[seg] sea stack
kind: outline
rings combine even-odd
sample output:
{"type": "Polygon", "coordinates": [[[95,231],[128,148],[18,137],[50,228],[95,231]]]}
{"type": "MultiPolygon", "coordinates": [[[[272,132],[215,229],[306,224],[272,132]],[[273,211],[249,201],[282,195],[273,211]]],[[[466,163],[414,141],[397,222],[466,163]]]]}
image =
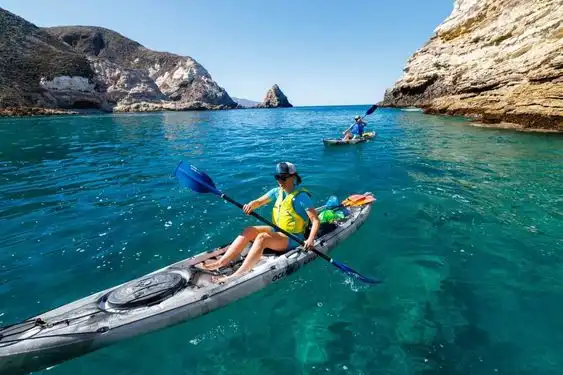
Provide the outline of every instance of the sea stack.
{"type": "Polygon", "coordinates": [[[534,0],[524,1],[502,0],[456,0],[453,11],[442,24],[438,26],[430,40],[409,59],[403,75],[391,89],[387,90],[382,105],[394,107],[418,106],[424,109],[426,113],[458,115],[465,115],[492,126],[518,128],[524,130],[563,130],[563,46],[562,9],[561,0],[534,0]]]}
{"type": "Polygon", "coordinates": [[[288,108],[293,106],[288,100],[288,99],[285,95],[276,83],[272,88],[268,90],[263,102],[257,105],[258,108],[288,108]]]}

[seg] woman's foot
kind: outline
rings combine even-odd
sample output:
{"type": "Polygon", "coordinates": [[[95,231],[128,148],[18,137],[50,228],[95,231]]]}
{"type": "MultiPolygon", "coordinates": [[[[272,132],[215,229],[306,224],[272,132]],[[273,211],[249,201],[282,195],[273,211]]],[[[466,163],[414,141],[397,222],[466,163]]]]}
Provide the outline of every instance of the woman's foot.
{"type": "Polygon", "coordinates": [[[246,272],[242,273],[242,274],[237,271],[237,272],[227,276],[212,276],[211,280],[213,283],[222,284],[234,279],[238,278],[249,272],[246,272]]]}
{"type": "Polygon", "coordinates": [[[219,269],[224,266],[219,259],[215,261],[205,261],[196,265],[196,268],[198,268],[209,271],[214,271],[219,269]]]}
{"type": "Polygon", "coordinates": [[[212,276],[211,281],[214,283],[218,284],[222,284],[228,281],[232,278],[232,274],[231,276],[212,276]]]}

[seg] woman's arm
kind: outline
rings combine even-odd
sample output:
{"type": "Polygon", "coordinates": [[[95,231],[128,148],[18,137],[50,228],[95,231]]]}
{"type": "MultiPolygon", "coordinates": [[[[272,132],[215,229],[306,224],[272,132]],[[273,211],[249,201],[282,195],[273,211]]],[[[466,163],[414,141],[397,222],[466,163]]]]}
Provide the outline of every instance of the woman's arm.
{"type": "Polygon", "coordinates": [[[309,236],[306,240],[305,243],[305,248],[309,249],[314,247],[314,241],[316,237],[318,230],[320,226],[320,221],[318,215],[318,214],[315,208],[311,208],[306,211],[308,216],[312,223],[312,225],[309,236]]]}
{"type": "Polygon", "coordinates": [[[248,214],[254,210],[270,202],[270,198],[268,194],[265,194],[259,198],[248,203],[243,206],[243,212],[247,214],[248,214]]]}

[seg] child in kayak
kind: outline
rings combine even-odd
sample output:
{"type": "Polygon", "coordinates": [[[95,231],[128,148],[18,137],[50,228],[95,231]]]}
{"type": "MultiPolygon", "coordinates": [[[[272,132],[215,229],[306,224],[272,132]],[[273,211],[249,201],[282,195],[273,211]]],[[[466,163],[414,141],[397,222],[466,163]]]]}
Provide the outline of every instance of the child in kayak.
{"type": "Polygon", "coordinates": [[[349,140],[353,138],[359,138],[363,137],[364,132],[364,128],[368,124],[363,121],[359,115],[358,115],[356,116],[355,117],[355,123],[344,132],[344,136],[343,140],[349,140]]]}
{"type": "MultiPolygon", "coordinates": [[[[310,195],[306,189],[297,187],[301,184],[301,178],[297,173],[296,166],[288,162],[277,163],[275,178],[279,186],[272,189],[259,198],[244,205],[243,211],[247,214],[273,201],[275,202],[272,214],[273,223],[287,232],[291,233],[304,241],[306,249],[313,247],[315,238],[320,225],[318,214],[311,200],[310,195]],[[308,239],[304,238],[305,231],[310,221],[312,225],[308,239]]],[[[284,234],[269,226],[252,226],[246,228],[231,244],[223,256],[217,261],[203,265],[204,269],[215,270],[227,265],[240,254],[250,241],[254,241],[252,246],[241,267],[232,275],[225,277],[214,277],[213,282],[224,282],[229,279],[241,276],[249,271],[254,267],[261,257],[265,247],[283,253],[298,246],[297,242],[284,234]]]]}

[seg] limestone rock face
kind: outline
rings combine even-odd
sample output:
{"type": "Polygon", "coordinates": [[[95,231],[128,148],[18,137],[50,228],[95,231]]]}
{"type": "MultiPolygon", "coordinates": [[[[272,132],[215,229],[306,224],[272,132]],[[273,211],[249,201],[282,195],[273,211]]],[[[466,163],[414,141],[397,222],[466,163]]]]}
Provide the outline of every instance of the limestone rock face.
{"type": "Polygon", "coordinates": [[[145,71],[137,69],[130,69],[124,68],[117,64],[113,63],[106,59],[94,58],[89,58],[92,67],[96,74],[95,78],[99,88],[105,92],[108,102],[115,104],[120,102],[129,103],[136,101],[142,101],[163,100],[167,98],[160,90],[156,84],[145,71]]]}
{"type": "Polygon", "coordinates": [[[14,115],[21,113],[38,113],[42,111],[37,108],[46,108],[45,113],[59,113],[51,109],[60,108],[102,108],[105,104],[104,97],[96,91],[92,81],[94,73],[85,57],[77,54],[66,44],[58,40],[38,27],[15,15],[5,10],[0,7],[0,109],[12,108],[7,113],[14,115]],[[19,111],[20,107],[36,108],[29,111],[19,111]]]}
{"type": "Polygon", "coordinates": [[[546,129],[563,130],[563,3],[559,0],[456,0],[452,13],[436,30],[430,40],[409,59],[403,75],[392,88],[386,91],[382,105],[402,107],[419,106],[429,113],[464,115],[472,117],[482,122],[502,125],[508,123],[523,129],[546,129]]]}
{"type": "MultiPolygon", "coordinates": [[[[102,61],[108,61],[123,69],[128,69],[128,77],[133,78],[135,74],[134,82],[126,84],[138,88],[136,95],[142,97],[142,101],[156,100],[152,105],[157,105],[162,100],[174,102],[180,102],[174,105],[170,103],[166,105],[185,108],[198,107],[197,102],[204,103],[208,109],[223,108],[234,108],[238,105],[233,101],[227,92],[215,82],[205,68],[192,58],[188,56],[181,56],[170,53],[153,51],[130,39],[114,31],[99,27],[81,26],[48,27],[48,32],[73,47],[77,52],[102,61]],[[164,98],[159,98],[154,89],[154,85],[148,85],[147,77],[153,81],[164,98]],[[143,93],[138,83],[142,74],[145,82],[142,86],[149,91],[143,93]]],[[[103,76],[99,79],[108,86],[112,86],[110,82],[105,82],[103,76]]],[[[129,95],[126,102],[121,104],[131,103],[132,96],[129,95]]],[[[128,80],[124,76],[123,83],[128,80]]]]}
{"type": "Polygon", "coordinates": [[[64,109],[94,109],[109,110],[109,106],[104,95],[96,90],[96,86],[89,78],[78,76],[57,76],[50,80],[43,77],[40,80],[40,87],[44,89],[43,96],[53,103],[56,103],[56,107],[64,109]]]}
{"type": "Polygon", "coordinates": [[[119,102],[114,108],[114,111],[119,112],[151,112],[167,110],[172,111],[204,110],[218,110],[231,108],[230,106],[214,105],[207,103],[197,101],[183,102],[177,102],[166,100],[160,101],[134,101],[130,102],[124,101],[119,102]]]}
{"type": "Polygon", "coordinates": [[[294,107],[290,103],[285,95],[276,83],[267,93],[263,102],[257,105],[258,108],[281,108],[294,107]]]}
{"type": "MultiPolygon", "coordinates": [[[[114,31],[99,27],[82,26],[48,27],[48,32],[73,47],[75,51],[93,58],[111,63],[128,73],[121,78],[121,91],[123,95],[125,86],[135,87],[134,95],[124,95],[125,103],[119,102],[115,109],[126,108],[133,103],[133,99],[139,98],[139,103],[152,101],[151,107],[162,105],[162,109],[175,108],[202,108],[211,109],[234,108],[238,106],[231,98],[226,91],[215,82],[205,68],[194,59],[188,56],[180,56],[172,53],[153,51],[132,40],[114,31]],[[150,84],[147,79],[152,80],[163,97],[156,91],[154,85],[150,84]]],[[[104,86],[113,87],[112,82],[107,81],[107,75],[101,75],[98,79],[104,86]]]]}

